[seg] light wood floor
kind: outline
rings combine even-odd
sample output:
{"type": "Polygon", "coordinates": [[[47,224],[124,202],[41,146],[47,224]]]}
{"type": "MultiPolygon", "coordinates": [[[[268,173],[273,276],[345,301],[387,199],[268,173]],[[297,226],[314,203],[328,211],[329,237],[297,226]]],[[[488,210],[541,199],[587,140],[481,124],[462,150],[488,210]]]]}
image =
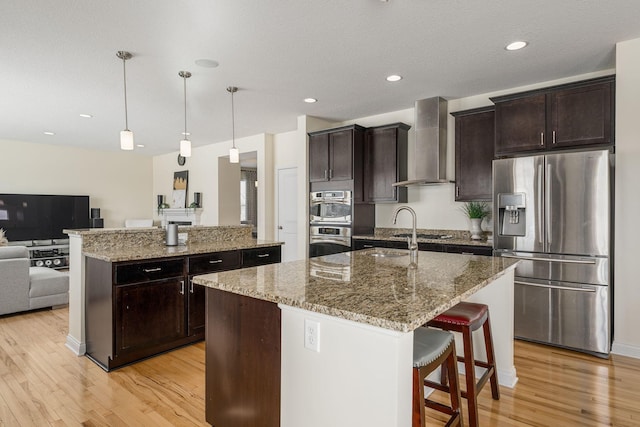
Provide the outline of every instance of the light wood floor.
{"type": "MultiPolygon", "coordinates": [[[[204,414],[204,345],[200,343],[165,354],[107,374],[85,357],[76,357],[64,346],[68,324],[68,310],[63,308],[10,316],[0,317],[0,426],[207,426],[204,414]]],[[[517,341],[515,348],[515,362],[519,380],[515,389],[501,388],[501,401],[492,401],[488,385],[480,397],[481,426],[640,426],[640,360],[613,355],[609,361],[581,354],[517,341]]],[[[428,424],[441,425],[437,417],[428,424]]]]}

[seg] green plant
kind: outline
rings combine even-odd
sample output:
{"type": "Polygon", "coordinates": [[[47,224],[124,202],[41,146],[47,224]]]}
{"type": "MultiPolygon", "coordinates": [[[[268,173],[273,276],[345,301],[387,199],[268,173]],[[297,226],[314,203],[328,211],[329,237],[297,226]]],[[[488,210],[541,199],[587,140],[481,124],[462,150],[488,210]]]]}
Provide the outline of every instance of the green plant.
{"type": "Polygon", "coordinates": [[[463,206],[461,207],[462,211],[466,214],[468,218],[476,218],[481,219],[490,216],[491,212],[489,205],[485,202],[469,201],[471,202],[465,202],[463,206]]]}

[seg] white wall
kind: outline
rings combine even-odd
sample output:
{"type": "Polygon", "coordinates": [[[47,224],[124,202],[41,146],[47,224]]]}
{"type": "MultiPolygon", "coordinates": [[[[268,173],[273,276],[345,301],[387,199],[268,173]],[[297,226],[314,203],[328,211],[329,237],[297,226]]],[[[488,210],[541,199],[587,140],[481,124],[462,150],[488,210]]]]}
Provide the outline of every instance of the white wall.
{"type": "Polygon", "coordinates": [[[637,306],[640,301],[640,285],[638,281],[637,257],[638,253],[638,213],[640,209],[640,200],[636,186],[640,179],[640,123],[638,119],[640,111],[640,38],[616,44],[616,116],[615,231],[614,235],[615,241],[614,339],[613,352],[640,358],[640,311],[637,306]]]}
{"type": "Polygon", "coordinates": [[[75,147],[4,140],[0,140],[0,193],[58,194],[73,195],[89,195],[91,207],[100,208],[105,227],[123,227],[125,218],[149,218],[155,203],[152,188],[152,159],[135,153],[119,151],[109,152],[85,149],[75,147]]]}
{"type": "MultiPolygon", "coordinates": [[[[202,212],[201,221],[203,225],[219,225],[218,201],[219,197],[218,162],[218,157],[227,157],[232,141],[228,141],[209,145],[192,148],[192,156],[187,159],[184,166],[178,166],[177,161],[178,152],[153,157],[153,189],[154,207],[157,194],[171,195],[173,175],[174,171],[189,170],[187,205],[193,201],[193,192],[202,192],[202,212]]],[[[256,151],[257,155],[258,183],[258,238],[272,240],[274,235],[274,223],[273,216],[274,208],[273,136],[268,134],[261,134],[235,140],[236,146],[241,153],[256,151]]],[[[239,181],[236,189],[239,193],[239,181]]],[[[237,224],[241,223],[238,215],[237,224]]]]}

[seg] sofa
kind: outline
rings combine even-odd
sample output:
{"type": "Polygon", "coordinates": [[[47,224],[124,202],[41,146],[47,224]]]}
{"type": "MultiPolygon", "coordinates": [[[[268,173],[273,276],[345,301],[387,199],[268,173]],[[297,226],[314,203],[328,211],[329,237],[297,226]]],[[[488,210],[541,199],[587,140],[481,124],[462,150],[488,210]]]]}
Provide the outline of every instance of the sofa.
{"type": "Polygon", "coordinates": [[[67,273],[44,267],[30,267],[29,250],[23,246],[6,246],[0,248],[0,315],[21,312],[41,308],[68,304],[69,277],[67,273]]]}

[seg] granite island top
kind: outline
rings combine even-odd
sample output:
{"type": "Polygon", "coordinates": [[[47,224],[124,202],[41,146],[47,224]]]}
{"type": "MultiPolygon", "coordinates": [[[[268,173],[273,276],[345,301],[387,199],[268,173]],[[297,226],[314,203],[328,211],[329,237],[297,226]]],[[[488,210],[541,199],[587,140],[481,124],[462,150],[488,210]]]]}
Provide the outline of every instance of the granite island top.
{"type": "MultiPolygon", "coordinates": [[[[417,229],[417,234],[428,234],[446,236],[448,237],[435,239],[429,238],[421,238],[419,235],[416,241],[426,243],[435,243],[449,245],[467,245],[485,247],[492,247],[492,243],[485,238],[481,240],[471,240],[469,231],[455,230],[417,229]]],[[[397,228],[376,228],[373,234],[361,235],[354,235],[351,239],[362,240],[402,241],[406,242],[408,237],[400,237],[395,235],[400,234],[411,234],[411,229],[397,228]]]]}
{"type": "Polygon", "coordinates": [[[193,278],[193,283],[233,293],[290,306],[387,329],[404,332],[412,331],[437,315],[456,304],[514,268],[518,261],[507,258],[420,251],[417,265],[410,265],[408,250],[382,249],[387,253],[402,254],[395,257],[380,257],[371,255],[381,249],[365,249],[359,251],[349,252],[302,260],[197,276],[193,278]]]}
{"type": "Polygon", "coordinates": [[[236,240],[219,240],[204,242],[188,243],[184,245],[168,246],[162,244],[142,245],[134,245],[126,247],[122,247],[88,250],[83,250],[83,255],[105,261],[110,262],[118,262],[170,257],[177,256],[193,255],[218,252],[265,247],[282,245],[282,242],[251,239],[238,239],[236,240]]]}

